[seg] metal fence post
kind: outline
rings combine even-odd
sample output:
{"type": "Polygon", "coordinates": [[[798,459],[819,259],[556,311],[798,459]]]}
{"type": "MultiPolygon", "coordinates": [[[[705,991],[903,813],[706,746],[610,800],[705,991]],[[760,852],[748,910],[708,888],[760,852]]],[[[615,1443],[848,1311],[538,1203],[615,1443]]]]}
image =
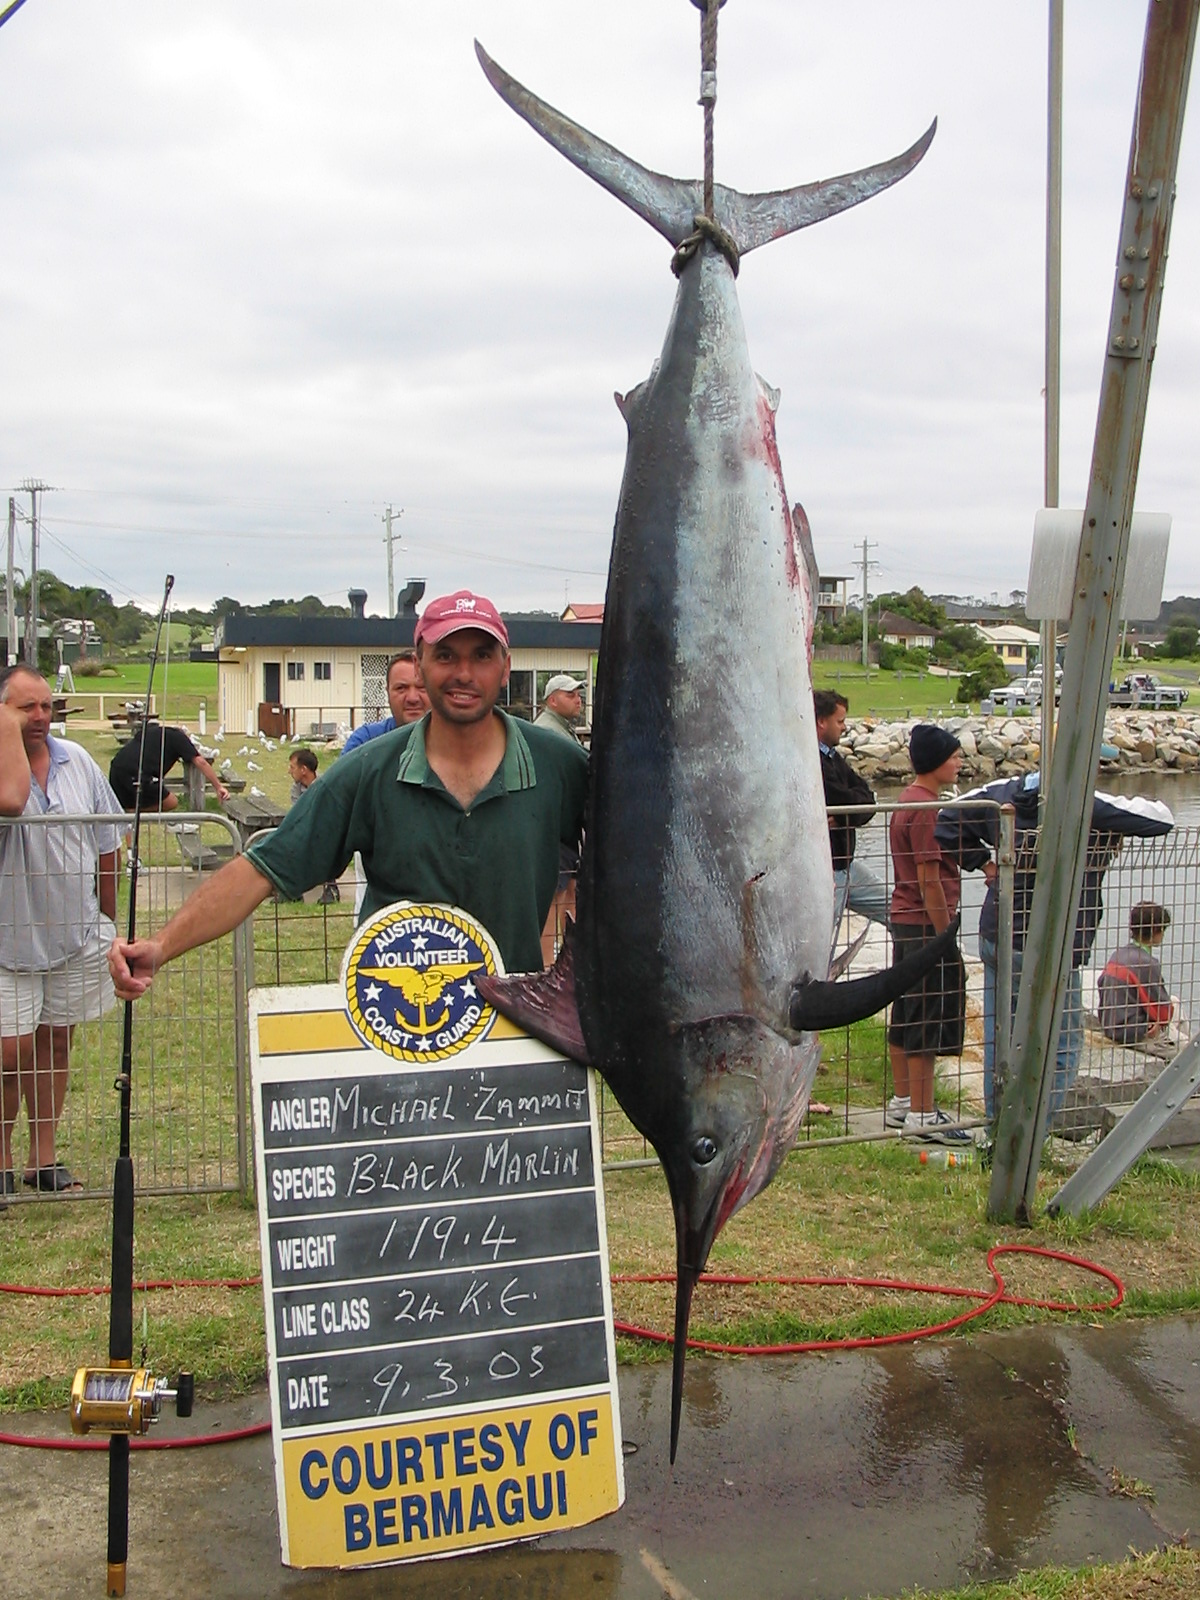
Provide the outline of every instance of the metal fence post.
{"type": "Polygon", "coordinates": [[[235,929],[232,942],[234,994],[235,1054],[235,1097],[237,1124],[237,1151],[239,1186],[243,1199],[249,1199],[251,1194],[251,1177],[248,1090],[248,969],[247,948],[252,949],[252,921],[248,920],[235,929]]]}
{"type": "Polygon", "coordinates": [[[993,1105],[998,1106],[1009,1075],[1011,1062],[1014,900],[1015,880],[1015,809],[1011,804],[1000,807],[997,859],[998,873],[997,891],[998,895],[997,963],[994,1030],[993,1079],[993,1105]]]}

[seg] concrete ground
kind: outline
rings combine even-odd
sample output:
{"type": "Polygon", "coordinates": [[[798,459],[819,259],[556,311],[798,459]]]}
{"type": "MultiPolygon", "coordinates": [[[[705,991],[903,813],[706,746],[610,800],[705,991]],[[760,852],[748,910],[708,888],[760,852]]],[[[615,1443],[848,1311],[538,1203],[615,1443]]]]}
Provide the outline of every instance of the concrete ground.
{"type": "MultiPolygon", "coordinates": [[[[620,1379],[628,1496],[621,1511],[580,1531],[481,1555],[345,1574],[288,1571],[280,1566],[270,1438],[195,1450],[142,1453],[132,1460],[129,1596],[177,1597],[394,1596],[412,1599],[626,1600],[751,1595],[757,1600],[835,1600],[962,1584],[1050,1564],[1116,1560],[1200,1530],[1200,1319],[1047,1327],[822,1357],[689,1361],[678,1465],[668,1466],[669,1367],[622,1368],[620,1379]]],[[[105,1593],[106,1457],[0,1447],[0,1532],[6,1600],[105,1593]]],[[[198,1407],[190,1423],[164,1422],[162,1432],[224,1430],[267,1417],[265,1393],[232,1404],[198,1407]]],[[[63,1435],[65,1420],[41,1415],[4,1419],[7,1431],[63,1435]]]]}

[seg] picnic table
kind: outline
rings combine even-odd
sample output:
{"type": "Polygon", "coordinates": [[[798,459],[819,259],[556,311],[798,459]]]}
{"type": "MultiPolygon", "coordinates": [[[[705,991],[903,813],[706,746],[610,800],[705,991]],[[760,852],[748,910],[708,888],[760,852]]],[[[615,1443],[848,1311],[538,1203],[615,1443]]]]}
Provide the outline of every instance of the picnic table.
{"type": "Polygon", "coordinates": [[[238,829],[243,849],[247,846],[252,836],[257,832],[278,827],[284,818],[285,810],[267,796],[252,796],[244,795],[232,796],[225,801],[223,807],[225,814],[233,820],[238,829]]]}

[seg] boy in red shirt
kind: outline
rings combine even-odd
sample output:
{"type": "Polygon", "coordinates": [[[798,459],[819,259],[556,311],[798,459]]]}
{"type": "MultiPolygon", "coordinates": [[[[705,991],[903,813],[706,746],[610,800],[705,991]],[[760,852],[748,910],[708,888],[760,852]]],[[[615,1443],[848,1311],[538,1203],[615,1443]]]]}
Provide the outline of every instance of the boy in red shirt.
{"type": "MultiPolygon", "coordinates": [[[[946,729],[932,724],[917,724],[910,734],[910,756],[915,781],[903,791],[889,827],[894,876],[891,909],[894,963],[898,963],[927,940],[950,926],[959,905],[960,881],[957,865],[943,854],[934,837],[937,809],[904,809],[937,801],[941,789],[954,783],[961,763],[960,741],[946,729]]],[[[972,1136],[934,1106],[935,1057],[962,1051],[965,1007],[965,969],[956,947],[927,973],[922,983],[893,1003],[888,1039],[895,1093],[887,1108],[887,1123],[925,1142],[969,1146],[972,1136]]]]}

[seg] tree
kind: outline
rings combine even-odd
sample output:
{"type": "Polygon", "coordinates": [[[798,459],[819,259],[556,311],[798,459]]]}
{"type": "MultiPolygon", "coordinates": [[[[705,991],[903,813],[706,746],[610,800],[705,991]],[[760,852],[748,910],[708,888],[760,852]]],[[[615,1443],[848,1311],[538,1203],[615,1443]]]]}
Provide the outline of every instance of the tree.
{"type": "Polygon", "coordinates": [[[1200,627],[1190,620],[1175,617],[1166,631],[1162,652],[1165,658],[1184,659],[1196,656],[1200,640],[1200,627]]]}
{"type": "Polygon", "coordinates": [[[957,623],[946,626],[935,640],[933,651],[934,659],[940,663],[963,666],[973,657],[980,653],[981,637],[974,625],[966,623],[957,623]]]}
{"type": "Polygon", "coordinates": [[[133,648],[138,644],[150,620],[140,608],[131,603],[119,608],[115,615],[112,642],[123,648],[133,648]]]}
{"type": "Polygon", "coordinates": [[[1008,674],[1000,658],[989,647],[977,652],[967,664],[967,674],[961,678],[955,697],[959,702],[966,703],[981,700],[997,688],[1008,681],[1008,674]]]}
{"type": "Polygon", "coordinates": [[[947,620],[944,608],[929,599],[919,587],[914,586],[904,593],[895,592],[878,597],[878,602],[882,610],[892,612],[928,626],[934,633],[945,627],[947,620]]]}

